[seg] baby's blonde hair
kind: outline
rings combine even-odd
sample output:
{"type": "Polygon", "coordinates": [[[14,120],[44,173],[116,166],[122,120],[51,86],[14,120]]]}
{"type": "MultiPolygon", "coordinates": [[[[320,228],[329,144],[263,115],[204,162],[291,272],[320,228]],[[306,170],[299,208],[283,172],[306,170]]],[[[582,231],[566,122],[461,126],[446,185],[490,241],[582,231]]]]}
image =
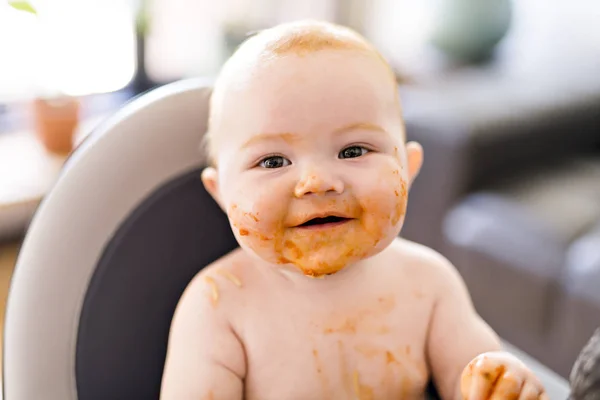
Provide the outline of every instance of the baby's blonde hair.
{"type": "Polygon", "coordinates": [[[222,67],[221,71],[215,82],[211,96],[208,126],[203,142],[203,146],[211,165],[216,166],[216,151],[214,143],[214,124],[217,107],[214,106],[224,94],[227,82],[244,68],[271,61],[290,54],[302,56],[325,50],[344,50],[363,51],[380,59],[388,70],[393,81],[396,81],[395,75],[389,64],[375,47],[362,36],[350,28],[327,22],[311,20],[304,20],[281,24],[259,32],[244,41],[222,67]]]}

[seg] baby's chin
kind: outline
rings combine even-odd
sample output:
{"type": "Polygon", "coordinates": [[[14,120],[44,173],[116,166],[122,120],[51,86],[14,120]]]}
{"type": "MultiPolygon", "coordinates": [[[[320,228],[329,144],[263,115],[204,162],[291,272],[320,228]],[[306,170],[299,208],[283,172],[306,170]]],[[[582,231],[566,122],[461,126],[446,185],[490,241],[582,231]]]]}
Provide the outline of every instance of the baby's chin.
{"type": "Polygon", "coordinates": [[[294,266],[304,275],[308,277],[316,278],[320,278],[338,273],[358,261],[357,259],[355,262],[337,263],[326,263],[328,262],[310,263],[309,265],[303,264],[298,264],[294,263],[294,266]]]}
{"type": "Polygon", "coordinates": [[[303,275],[310,277],[318,278],[335,274],[371,256],[375,253],[374,248],[369,251],[354,252],[339,254],[319,254],[319,252],[313,253],[308,258],[294,259],[287,259],[283,256],[281,261],[294,265],[303,275]]]}
{"type": "Polygon", "coordinates": [[[390,240],[380,241],[375,245],[367,247],[359,248],[342,249],[342,252],[337,249],[324,249],[320,251],[315,251],[308,254],[304,257],[297,258],[290,254],[283,253],[277,260],[277,264],[281,266],[292,266],[300,273],[308,277],[317,278],[321,278],[333,275],[350,268],[382,252],[393,240],[393,236],[390,240]]]}

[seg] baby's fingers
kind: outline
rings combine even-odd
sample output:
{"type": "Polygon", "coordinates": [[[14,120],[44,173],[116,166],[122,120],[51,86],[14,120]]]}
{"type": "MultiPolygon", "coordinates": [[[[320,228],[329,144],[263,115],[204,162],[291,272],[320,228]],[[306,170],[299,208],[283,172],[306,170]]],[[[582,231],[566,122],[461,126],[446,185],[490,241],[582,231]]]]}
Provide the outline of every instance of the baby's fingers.
{"type": "Polygon", "coordinates": [[[482,375],[477,374],[473,376],[470,387],[468,393],[467,400],[482,400],[487,399],[492,388],[492,381],[486,378],[482,375]]]}
{"type": "Polygon", "coordinates": [[[523,386],[521,393],[518,399],[519,400],[537,400],[538,398],[542,399],[545,397],[540,396],[540,391],[538,387],[533,382],[529,381],[527,381],[523,386]]]}
{"type": "Polygon", "coordinates": [[[509,371],[505,371],[497,381],[495,385],[492,386],[490,396],[490,400],[517,400],[522,392],[523,384],[524,383],[522,378],[509,371]]]}
{"type": "Polygon", "coordinates": [[[488,399],[493,392],[501,377],[504,372],[504,367],[502,366],[493,367],[490,365],[480,365],[483,363],[478,362],[474,368],[467,399],[472,400],[481,400],[488,399]]]}

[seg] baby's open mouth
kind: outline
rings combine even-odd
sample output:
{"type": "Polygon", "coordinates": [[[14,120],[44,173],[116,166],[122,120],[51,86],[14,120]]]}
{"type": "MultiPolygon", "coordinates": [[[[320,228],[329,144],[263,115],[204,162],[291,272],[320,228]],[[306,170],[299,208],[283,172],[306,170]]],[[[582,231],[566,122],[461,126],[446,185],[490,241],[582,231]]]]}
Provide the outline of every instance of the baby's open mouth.
{"type": "Polygon", "coordinates": [[[300,225],[298,227],[307,228],[314,227],[312,228],[324,227],[328,227],[341,224],[349,221],[352,219],[336,216],[329,216],[325,217],[320,217],[311,219],[300,225]]]}

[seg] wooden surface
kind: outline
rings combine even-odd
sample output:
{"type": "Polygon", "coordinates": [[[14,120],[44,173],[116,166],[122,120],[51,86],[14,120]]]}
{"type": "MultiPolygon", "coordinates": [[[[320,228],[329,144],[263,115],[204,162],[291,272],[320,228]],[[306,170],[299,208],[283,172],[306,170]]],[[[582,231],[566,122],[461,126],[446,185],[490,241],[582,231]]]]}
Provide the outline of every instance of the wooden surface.
{"type": "MultiPolygon", "coordinates": [[[[40,201],[52,187],[58,177],[67,155],[54,154],[46,150],[32,131],[19,131],[0,134],[0,241],[23,234],[40,201]]],[[[81,123],[77,130],[75,137],[75,144],[80,143],[87,135],[104,117],[104,115],[91,118],[81,123]]]]}
{"type": "Polygon", "coordinates": [[[65,159],[65,155],[57,155],[47,152],[31,131],[0,134],[0,207],[5,208],[17,204],[41,198],[53,184],[60,170],[65,159]]]}
{"type": "MultiPolygon", "coordinates": [[[[4,322],[6,303],[10,281],[14,268],[20,244],[19,242],[13,242],[7,243],[0,244],[0,314],[1,318],[0,323],[2,324],[0,327],[0,339],[2,339],[2,335],[4,331],[4,322]]],[[[2,349],[0,346],[0,360],[2,355],[2,349]]],[[[0,362],[0,373],[2,366],[0,362]]]]}
{"type": "MultiPolygon", "coordinates": [[[[46,150],[32,131],[19,131],[15,132],[0,134],[0,207],[5,207],[26,202],[39,200],[52,186],[58,175],[67,156],[66,154],[54,154],[46,150]]],[[[96,117],[82,123],[75,134],[75,144],[79,143],[103,117],[96,117]]]]}

